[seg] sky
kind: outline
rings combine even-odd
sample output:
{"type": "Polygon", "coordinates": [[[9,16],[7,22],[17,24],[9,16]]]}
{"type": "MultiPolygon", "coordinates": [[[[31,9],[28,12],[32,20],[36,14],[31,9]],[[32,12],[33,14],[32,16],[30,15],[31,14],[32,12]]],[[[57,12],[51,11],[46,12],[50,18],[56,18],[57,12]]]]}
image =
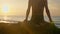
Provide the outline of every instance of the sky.
{"type": "MultiPolygon", "coordinates": [[[[21,16],[25,16],[26,15],[26,11],[28,6],[28,0],[0,0],[0,15],[14,15],[21,16]]],[[[60,0],[48,0],[48,6],[52,17],[53,16],[60,16],[60,0]]],[[[45,11],[44,10],[44,15],[46,15],[45,11]]]]}

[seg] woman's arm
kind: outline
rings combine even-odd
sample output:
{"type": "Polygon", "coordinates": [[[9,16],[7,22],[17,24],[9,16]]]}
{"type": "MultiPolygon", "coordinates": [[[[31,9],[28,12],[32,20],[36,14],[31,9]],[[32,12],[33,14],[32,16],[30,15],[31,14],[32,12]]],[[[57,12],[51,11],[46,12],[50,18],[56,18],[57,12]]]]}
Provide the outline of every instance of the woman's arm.
{"type": "Polygon", "coordinates": [[[31,3],[32,3],[31,0],[29,0],[28,4],[28,8],[26,14],[26,20],[28,20],[29,12],[30,14],[31,3]]]}
{"type": "Polygon", "coordinates": [[[47,15],[49,18],[50,22],[52,22],[51,15],[50,17],[50,12],[48,8],[48,5],[47,0],[43,1],[46,3],[44,4],[45,6],[46,11],[47,15]]]}

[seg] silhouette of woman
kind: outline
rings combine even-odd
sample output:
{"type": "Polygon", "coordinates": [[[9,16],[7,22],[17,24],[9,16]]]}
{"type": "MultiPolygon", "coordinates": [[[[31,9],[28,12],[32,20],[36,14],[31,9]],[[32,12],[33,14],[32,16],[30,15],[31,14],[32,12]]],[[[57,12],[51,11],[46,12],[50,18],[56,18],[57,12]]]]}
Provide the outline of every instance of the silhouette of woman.
{"type": "Polygon", "coordinates": [[[25,19],[27,22],[30,11],[31,6],[32,8],[32,13],[31,22],[35,24],[38,24],[46,22],[44,20],[44,16],[43,14],[44,10],[45,7],[47,15],[49,18],[50,22],[52,22],[52,21],[48,7],[48,5],[47,0],[29,0],[28,7],[26,14],[26,19],[25,19]]]}

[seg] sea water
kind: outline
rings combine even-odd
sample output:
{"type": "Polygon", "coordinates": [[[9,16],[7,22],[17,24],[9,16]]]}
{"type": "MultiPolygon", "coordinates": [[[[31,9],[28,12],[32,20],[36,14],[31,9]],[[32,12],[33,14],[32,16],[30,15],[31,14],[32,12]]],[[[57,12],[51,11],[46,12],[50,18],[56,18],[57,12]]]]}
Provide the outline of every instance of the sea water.
{"type": "MultiPolygon", "coordinates": [[[[60,28],[60,16],[51,16],[52,19],[55,25],[59,28],[60,28]]],[[[49,23],[49,21],[48,17],[44,17],[46,21],[48,21],[49,23]]]]}
{"type": "MultiPolygon", "coordinates": [[[[0,20],[1,20],[11,21],[8,23],[14,23],[18,21],[24,21],[25,17],[26,16],[0,16],[0,20]]],[[[60,16],[51,16],[54,23],[59,29],[60,27],[60,16]]],[[[44,16],[45,21],[48,21],[49,23],[49,20],[47,16],[44,16]]],[[[31,18],[32,17],[29,17],[29,21],[31,18]]],[[[4,21],[4,22],[5,22],[6,21],[4,21]]]]}

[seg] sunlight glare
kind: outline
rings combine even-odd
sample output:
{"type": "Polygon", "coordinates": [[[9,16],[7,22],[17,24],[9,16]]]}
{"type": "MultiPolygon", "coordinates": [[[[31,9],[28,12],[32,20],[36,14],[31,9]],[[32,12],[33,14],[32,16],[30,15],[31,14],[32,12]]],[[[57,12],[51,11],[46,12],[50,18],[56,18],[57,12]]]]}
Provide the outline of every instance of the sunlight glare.
{"type": "Polygon", "coordinates": [[[9,9],[8,5],[3,5],[2,10],[4,13],[8,13],[9,9]]]}

